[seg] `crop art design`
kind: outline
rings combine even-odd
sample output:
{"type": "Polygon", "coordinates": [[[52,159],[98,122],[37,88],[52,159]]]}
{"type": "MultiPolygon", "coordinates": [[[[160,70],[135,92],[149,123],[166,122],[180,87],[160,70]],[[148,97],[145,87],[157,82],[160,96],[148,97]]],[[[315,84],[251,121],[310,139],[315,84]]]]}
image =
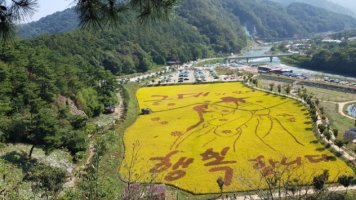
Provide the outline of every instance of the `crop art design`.
{"type": "Polygon", "coordinates": [[[137,96],[140,108],[149,108],[154,112],[149,115],[141,115],[136,122],[126,132],[124,137],[125,147],[125,158],[120,168],[120,173],[123,179],[131,182],[154,183],[163,183],[175,186],[196,194],[216,193],[221,192],[216,182],[220,177],[224,182],[224,191],[243,191],[257,189],[262,189],[266,186],[263,179],[278,173],[287,180],[292,177],[300,179],[300,184],[309,184],[313,176],[326,170],[330,172],[331,181],[341,175],[353,174],[352,170],[344,163],[318,144],[312,130],[312,124],[306,107],[298,101],[253,90],[239,83],[222,83],[218,84],[190,85],[144,88],[138,91],[137,96]]]}

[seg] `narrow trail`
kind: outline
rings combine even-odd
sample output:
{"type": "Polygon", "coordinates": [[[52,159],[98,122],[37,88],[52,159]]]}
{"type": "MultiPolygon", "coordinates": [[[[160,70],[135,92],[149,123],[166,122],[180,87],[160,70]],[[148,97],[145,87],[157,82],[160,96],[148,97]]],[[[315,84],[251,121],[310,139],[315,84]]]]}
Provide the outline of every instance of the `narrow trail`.
{"type": "Polygon", "coordinates": [[[340,102],[328,101],[324,101],[324,102],[336,104],[338,105],[338,110],[339,114],[343,116],[352,120],[356,120],[356,118],[354,118],[348,115],[344,112],[344,108],[347,104],[356,103],[356,100],[352,100],[354,101],[340,102]]]}
{"type": "MultiPolygon", "coordinates": [[[[264,192],[260,194],[246,195],[238,196],[230,197],[232,196],[218,198],[217,200],[259,200],[266,199],[266,197],[270,197],[267,195],[267,192],[264,192]]],[[[348,191],[352,191],[356,190],[356,186],[350,186],[350,187],[346,189],[345,187],[341,186],[334,186],[332,187],[328,187],[327,190],[331,192],[342,192],[347,190],[348,191]]],[[[279,198],[286,198],[294,196],[289,192],[290,193],[284,193],[280,194],[277,192],[272,194],[274,198],[278,199],[279,198]]],[[[296,192],[302,196],[303,196],[306,194],[310,195],[319,192],[312,189],[306,189],[298,192],[296,192]]]]}
{"type": "Polygon", "coordinates": [[[345,117],[346,117],[352,120],[354,120],[356,119],[352,117],[346,114],[345,115],[344,108],[347,104],[354,103],[356,103],[355,99],[354,101],[353,101],[338,103],[338,112],[345,117]]]}
{"type": "MultiPolygon", "coordinates": [[[[64,184],[64,188],[74,188],[78,178],[77,174],[80,174],[81,170],[82,171],[90,164],[93,157],[95,153],[95,144],[93,140],[91,140],[88,146],[88,154],[87,158],[83,164],[81,165],[76,167],[76,168],[69,178],[68,178],[66,183],[64,184]]],[[[124,113],[124,104],[122,95],[119,91],[117,94],[117,97],[119,101],[119,102],[115,109],[115,112],[109,115],[115,116],[114,117],[115,119],[113,123],[115,123],[117,119],[118,120],[121,119],[124,113]]],[[[112,123],[109,123],[105,125],[109,127],[112,123]]],[[[90,135],[89,138],[91,137],[90,135]]]]}

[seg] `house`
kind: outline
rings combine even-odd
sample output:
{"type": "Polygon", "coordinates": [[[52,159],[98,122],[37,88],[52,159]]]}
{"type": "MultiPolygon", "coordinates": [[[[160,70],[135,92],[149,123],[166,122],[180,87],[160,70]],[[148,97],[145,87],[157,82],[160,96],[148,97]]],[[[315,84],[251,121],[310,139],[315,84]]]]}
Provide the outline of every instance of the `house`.
{"type": "Polygon", "coordinates": [[[178,60],[170,60],[169,62],[168,60],[166,64],[170,66],[179,65],[182,63],[178,60]]]}
{"type": "Polygon", "coordinates": [[[263,66],[259,66],[258,68],[258,72],[261,73],[268,73],[272,70],[271,69],[270,67],[263,66]]]}

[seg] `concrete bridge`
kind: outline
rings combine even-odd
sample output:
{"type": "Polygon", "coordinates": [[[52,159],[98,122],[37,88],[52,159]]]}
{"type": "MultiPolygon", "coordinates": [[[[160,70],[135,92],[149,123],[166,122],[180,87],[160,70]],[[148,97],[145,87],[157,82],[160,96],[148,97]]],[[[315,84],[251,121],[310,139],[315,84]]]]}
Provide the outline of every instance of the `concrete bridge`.
{"type": "Polygon", "coordinates": [[[240,60],[246,60],[248,64],[250,59],[266,58],[270,58],[270,62],[272,62],[274,57],[278,57],[279,58],[284,57],[288,57],[296,54],[290,53],[286,53],[284,54],[272,54],[268,55],[254,56],[234,56],[226,57],[225,59],[229,62],[240,60]]]}

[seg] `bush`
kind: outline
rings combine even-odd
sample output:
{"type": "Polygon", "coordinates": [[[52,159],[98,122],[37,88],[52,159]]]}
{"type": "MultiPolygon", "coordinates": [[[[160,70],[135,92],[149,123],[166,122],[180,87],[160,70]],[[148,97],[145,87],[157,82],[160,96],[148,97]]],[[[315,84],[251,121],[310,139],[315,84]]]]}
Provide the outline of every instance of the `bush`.
{"type": "Polygon", "coordinates": [[[71,125],[72,125],[74,129],[80,129],[86,126],[86,125],[88,118],[85,116],[73,116],[71,119],[71,125]]]}
{"type": "Polygon", "coordinates": [[[321,124],[320,125],[319,123],[318,128],[321,134],[322,133],[325,131],[326,127],[325,125],[321,124]]]}
{"type": "Polygon", "coordinates": [[[99,99],[97,91],[92,88],[85,88],[87,89],[82,89],[77,95],[77,100],[78,102],[85,111],[88,116],[93,117],[100,115],[103,111],[104,110],[104,106],[99,102],[99,99]]]}
{"type": "Polygon", "coordinates": [[[326,195],[325,200],[345,200],[346,198],[344,194],[337,193],[333,192],[331,192],[326,195]]]}
{"type": "Polygon", "coordinates": [[[86,153],[85,151],[80,151],[76,153],[73,158],[73,161],[76,162],[83,159],[85,157],[86,153]]]}
{"type": "Polygon", "coordinates": [[[337,139],[336,139],[334,143],[336,143],[334,144],[340,148],[344,146],[344,141],[337,139]]]}
{"type": "Polygon", "coordinates": [[[335,152],[335,156],[337,157],[341,157],[342,155],[342,153],[340,152],[335,152]]]}
{"type": "Polygon", "coordinates": [[[29,171],[25,177],[24,179],[31,182],[32,188],[33,191],[39,193],[44,193],[45,196],[53,196],[53,197],[57,196],[60,191],[61,191],[66,180],[66,175],[65,171],[59,168],[50,167],[43,164],[37,163],[29,169],[29,171]]]}
{"type": "Polygon", "coordinates": [[[69,150],[71,154],[72,155],[76,155],[77,152],[84,151],[86,150],[86,136],[83,132],[79,131],[66,131],[62,137],[63,137],[63,146],[69,150]]]}

